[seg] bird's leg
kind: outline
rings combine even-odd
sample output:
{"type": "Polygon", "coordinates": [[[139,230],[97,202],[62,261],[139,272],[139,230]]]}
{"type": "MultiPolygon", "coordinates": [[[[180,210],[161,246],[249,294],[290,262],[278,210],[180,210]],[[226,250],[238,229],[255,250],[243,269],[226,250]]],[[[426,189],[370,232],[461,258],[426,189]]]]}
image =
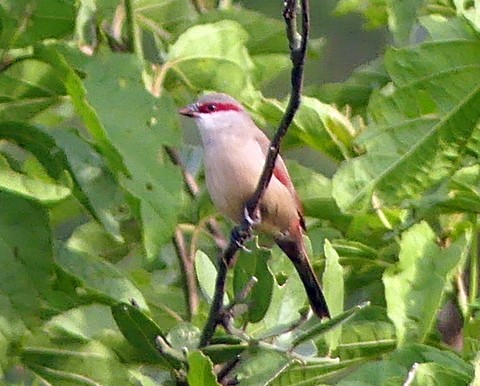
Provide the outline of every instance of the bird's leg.
{"type": "Polygon", "coordinates": [[[260,224],[261,220],[261,214],[259,208],[256,208],[252,216],[250,216],[249,209],[249,205],[246,205],[244,209],[244,218],[249,225],[251,227],[260,224]]]}
{"type": "Polygon", "coordinates": [[[246,230],[239,226],[235,226],[237,227],[234,227],[231,233],[231,239],[238,247],[247,252],[251,252],[252,251],[247,248],[246,248],[244,244],[252,238],[253,236],[250,228],[246,230]]]}

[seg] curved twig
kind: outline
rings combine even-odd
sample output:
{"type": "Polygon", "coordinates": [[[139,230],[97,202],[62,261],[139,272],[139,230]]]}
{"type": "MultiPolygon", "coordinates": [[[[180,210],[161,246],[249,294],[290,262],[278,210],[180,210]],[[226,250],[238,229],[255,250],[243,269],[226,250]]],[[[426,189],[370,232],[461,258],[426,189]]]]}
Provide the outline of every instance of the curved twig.
{"type": "MultiPolygon", "coordinates": [[[[301,35],[297,31],[296,15],[297,7],[297,0],[286,0],[283,15],[286,25],[287,35],[289,42],[292,63],[291,80],[291,93],[288,105],[278,129],[271,142],[265,164],[255,192],[246,207],[250,218],[254,218],[259,203],[271,179],[276,159],[278,155],[281,142],[293,120],[295,114],[299,107],[303,85],[304,66],[309,33],[309,0],[301,0],[301,8],[302,20],[301,35]]],[[[228,267],[233,264],[236,252],[243,247],[243,243],[248,239],[252,232],[251,223],[245,217],[241,224],[232,230],[231,240],[227,247],[218,257],[218,269],[214,297],[207,322],[202,333],[199,346],[202,347],[207,346],[218,324],[222,322],[223,311],[222,304],[225,290],[228,267]]]]}

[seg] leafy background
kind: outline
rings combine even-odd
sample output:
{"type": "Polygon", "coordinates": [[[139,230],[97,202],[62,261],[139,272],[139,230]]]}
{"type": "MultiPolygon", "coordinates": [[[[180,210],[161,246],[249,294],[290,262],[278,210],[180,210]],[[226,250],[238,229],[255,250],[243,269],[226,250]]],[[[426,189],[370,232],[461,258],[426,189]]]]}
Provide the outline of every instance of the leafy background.
{"type": "Polygon", "coordinates": [[[300,282],[289,263],[278,249],[242,253],[230,278],[226,304],[232,302],[234,325],[228,333],[220,329],[209,346],[197,349],[211,299],[216,255],[232,225],[218,216],[204,189],[200,150],[192,128],[178,118],[177,109],[208,89],[230,93],[243,102],[258,123],[271,133],[282,115],[290,62],[279,3],[173,0],[0,0],[0,377],[6,385],[234,384],[249,385],[463,385],[479,383],[478,214],[480,210],[479,122],[480,112],[480,7],[477,2],[458,0],[345,0],[313,4],[313,24],[330,40],[311,39],[305,98],[283,147],[307,215],[312,260],[323,285],[334,316],[331,321],[305,320],[306,299],[300,282]],[[347,39],[368,39],[374,48],[338,44],[336,29],[349,29],[343,19],[323,19],[335,7],[335,15],[360,14],[365,28],[379,30],[347,39]],[[248,294],[238,298],[253,276],[259,280],[248,294]],[[367,55],[372,60],[350,71],[349,66],[364,59],[367,55]],[[354,59],[345,66],[341,63],[351,54],[354,59]],[[346,67],[349,76],[339,81],[346,67]]]}

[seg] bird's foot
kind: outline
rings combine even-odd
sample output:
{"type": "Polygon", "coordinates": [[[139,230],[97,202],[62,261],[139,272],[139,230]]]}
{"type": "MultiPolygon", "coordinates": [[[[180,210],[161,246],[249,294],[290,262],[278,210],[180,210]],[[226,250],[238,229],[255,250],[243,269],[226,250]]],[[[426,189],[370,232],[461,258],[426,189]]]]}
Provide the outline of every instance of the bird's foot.
{"type": "Polygon", "coordinates": [[[231,239],[233,243],[239,247],[241,249],[247,252],[251,252],[251,250],[245,247],[245,243],[251,239],[252,235],[251,231],[247,230],[247,231],[244,230],[239,227],[235,227],[232,231],[231,235],[231,239]]]}
{"type": "Polygon", "coordinates": [[[258,210],[257,208],[252,216],[250,216],[248,208],[248,206],[247,205],[244,209],[244,217],[250,227],[255,226],[261,223],[261,216],[259,208],[258,210]]]}

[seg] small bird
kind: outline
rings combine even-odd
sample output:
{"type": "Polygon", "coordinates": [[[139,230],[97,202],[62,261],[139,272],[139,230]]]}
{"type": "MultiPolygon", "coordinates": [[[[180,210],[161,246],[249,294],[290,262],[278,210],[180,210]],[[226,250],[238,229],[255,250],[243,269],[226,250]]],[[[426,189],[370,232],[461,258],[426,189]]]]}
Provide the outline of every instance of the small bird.
{"type": "MultiPolygon", "coordinates": [[[[213,202],[220,212],[238,224],[243,220],[246,204],[253,195],[263,169],[270,143],[269,139],[256,125],[241,104],[227,94],[213,93],[201,97],[194,103],[179,110],[180,114],[194,119],[201,135],[204,151],[204,162],[207,187],[213,202]]],[[[303,233],[306,229],[303,214],[303,209],[283,160],[279,155],[276,160],[272,178],[259,204],[259,221],[254,224],[255,229],[272,235],[275,241],[293,263],[303,283],[312,308],[316,315],[321,318],[330,316],[327,304],[319,283],[308,258],[303,241],[303,233]]]]}

